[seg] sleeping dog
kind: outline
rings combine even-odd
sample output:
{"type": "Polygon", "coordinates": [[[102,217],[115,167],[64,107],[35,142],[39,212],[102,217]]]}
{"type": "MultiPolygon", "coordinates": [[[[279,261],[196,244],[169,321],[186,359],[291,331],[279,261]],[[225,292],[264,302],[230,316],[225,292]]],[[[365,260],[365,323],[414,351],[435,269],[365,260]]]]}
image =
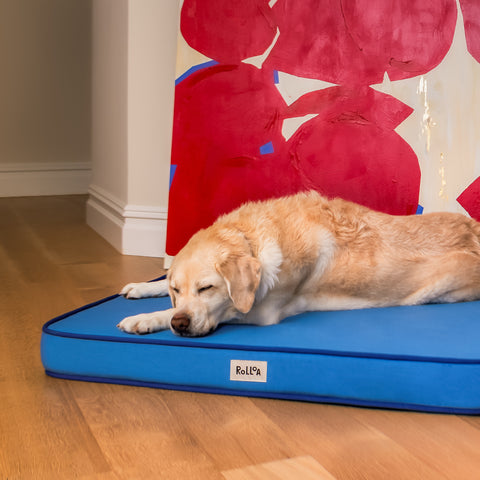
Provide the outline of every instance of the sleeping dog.
{"type": "Polygon", "coordinates": [[[174,259],[166,279],[149,283],[130,283],[120,293],[128,298],[137,298],[170,295],[173,308],[124,318],[117,326],[125,332],[143,334],[169,328],[176,334],[184,336],[201,336],[213,331],[219,324],[230,321],[262,325],[276,324],[286,317],[306,311],[350,309],[467,301],[480,299],[480,223],[461,214],[441,213],[407,216],[390,216],[341,199],[330,200],[313,191],[266,201],[248,203],[220,218],[211,226],[196,233],[174,259]]]}

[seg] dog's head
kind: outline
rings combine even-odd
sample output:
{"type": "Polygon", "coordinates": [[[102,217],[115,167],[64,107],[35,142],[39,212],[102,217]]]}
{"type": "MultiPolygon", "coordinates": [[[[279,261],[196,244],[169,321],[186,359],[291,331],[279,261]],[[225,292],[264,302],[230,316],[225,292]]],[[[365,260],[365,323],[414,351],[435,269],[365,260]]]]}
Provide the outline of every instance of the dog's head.
{"type": "Polygon", "coordinates": [[[214,330],[220,323],[237,318],[249,312],[253,305],[261,276],[261,266],[259,260],[253,257],[248,241],[239,231],[207,229],[197,233],[179,253],[174,260],[168,274],[169,292],[176,312],[171,321],[171,328],[174,333],[184,336],[203,336],[214,330]]]}

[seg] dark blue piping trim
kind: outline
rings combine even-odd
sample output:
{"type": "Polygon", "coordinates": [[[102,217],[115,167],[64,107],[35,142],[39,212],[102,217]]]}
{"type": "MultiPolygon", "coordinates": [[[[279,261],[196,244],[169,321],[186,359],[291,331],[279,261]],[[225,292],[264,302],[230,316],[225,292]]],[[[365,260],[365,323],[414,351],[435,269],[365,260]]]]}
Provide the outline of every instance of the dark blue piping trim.
{"type": "MultiPolygon", "coordinates": [[[[119,294],[115,294],[99,300],[88,304],[66,313],[56,317],[45,323],[42,328],[42,332],[50,335],[67,337],[74,338],[84,338],[89,339],[89,336],[78,335],[59,332],[51,329],[49,327],[54,324],[66,318],[74,315],[78,313],[89,309],[102,304],[119,297],[119,294]]],[[[157,278],[149,281],[152,282],[157,281],[166,278],[166,274],[162,276],[157,278]]],[[[98,338],[93,338],[91,339],[99,340],[104,337],[98,336],[98,338]]]]}
{"type": "Polygon", "coordinates": [[[134,386],[203,393],[228,395],[248,397],[269,398],[284,400],[302,401],[362,407],[401,410],[406,410],[431,413],[441,413],[467,415],[480,415],[480,408],[464,408],[421,405],[405,403],[373,401],[325,396],[290,393],[265,392],[242,390],[234,390],[218,388],[195,386],[189,386],[152,382],[147,382],[125,379],[110,378],[65,374],[45,370],[46,375],[56,378],[70,380],[134,386]]]}
{"type": "MultiPolygon", "coordinates": [[[[42,332],[50,335],[65,336],[69,336],[69,334],[64,335],[60,332],[50,329],[50,326],[64,319],[74,315],[78,313],[89,309],[99,305],[105,303],[118,297],[120,295],[116,294],[105,298],[81,307],[56,317],[49,321],[44,324],[42,328],[42,332]]],[[[84,338],[80,335],[72,338],[84,338]]]]}

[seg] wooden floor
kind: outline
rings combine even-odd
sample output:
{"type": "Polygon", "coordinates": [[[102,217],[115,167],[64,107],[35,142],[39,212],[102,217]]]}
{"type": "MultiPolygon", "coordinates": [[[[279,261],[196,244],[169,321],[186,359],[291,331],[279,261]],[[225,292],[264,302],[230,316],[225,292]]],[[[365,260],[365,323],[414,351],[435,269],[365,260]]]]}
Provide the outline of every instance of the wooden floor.
{"type": "Polygon", "coordinates": [[[39,349],[42,324],[52,317],[116,292],[126,282],[148,280],[162,272],[162,259],[122,256],[85,225],[85,196],[53,197],[0,199],[0,479],[196,479],[248,480],[253,479],[358,479],[379,480],[480,479],[480,418],[377,410],[275,400],[242,398],[60,380],[47,377],[42,368],[39,349]]]}

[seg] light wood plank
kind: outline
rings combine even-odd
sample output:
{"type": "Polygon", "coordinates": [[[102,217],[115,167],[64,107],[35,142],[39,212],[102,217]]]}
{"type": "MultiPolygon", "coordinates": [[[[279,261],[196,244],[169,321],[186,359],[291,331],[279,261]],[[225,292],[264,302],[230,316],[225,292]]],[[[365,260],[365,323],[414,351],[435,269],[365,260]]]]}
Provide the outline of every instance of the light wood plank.
{"type": "Polygon", "coordinates": [[[111,385],[104,385],[75,382],[70,385],[84,417],[113,469],[122,478],[164,478],[168,479],[221,478],[210,457],[191,435],[186,425],[171,412],[163,397],[163,391],[157,390],[111,385]]]}
{"type": "Polygon", "coordinates": [[[226,471],[222,473],[226,480],[336,480],[333,476],[319,464],[316,460],[309,456],[304,456],[283,460],[237,469],[226,471]]]}
{"type": "Polygon", "coordinates": [[[219,471],[257,464],[292,456],[298,456],[302,454],[302,449],[276,424],[257,407],[249,398],[230,396],[224,396],[183,392],[165,392],[163,396],[167,405],[176,418],[181,418],[194,440],[210,455],[219,471]]]}
{"type": "Polygon", "coordinates": [[[353,413],[354,418],[369,426],[377,429],[400,445],[421,461],[448,478],[456,478],[466,480],[477,480],[480,476],[480,430],[465,422],[460,418],[454,415],[425,414],[421,413],[394,411],[375,411],[373,416],[371,411],[364,409],[356,409],[353,413]],[[439,469],[439,458],[441,458],[441,469],[439,469]]]}
{"type": "MultiPolygon", "coordinates": [[[[277,402],[269,400],[254,400],[267,416],[276,422],[289,437],[297,439],[305,453],[313,457],[334,476],[340,479],[350,479],[365,478],[370,480],[397,479],[441,480],[448,477],[423,462],[410,452],[372,425],[358,420],[355,416],[359,409],[354,408],[293,402],[277,402]]],[[[375,417],[380,411],[364,409],[375,417]]]]}

